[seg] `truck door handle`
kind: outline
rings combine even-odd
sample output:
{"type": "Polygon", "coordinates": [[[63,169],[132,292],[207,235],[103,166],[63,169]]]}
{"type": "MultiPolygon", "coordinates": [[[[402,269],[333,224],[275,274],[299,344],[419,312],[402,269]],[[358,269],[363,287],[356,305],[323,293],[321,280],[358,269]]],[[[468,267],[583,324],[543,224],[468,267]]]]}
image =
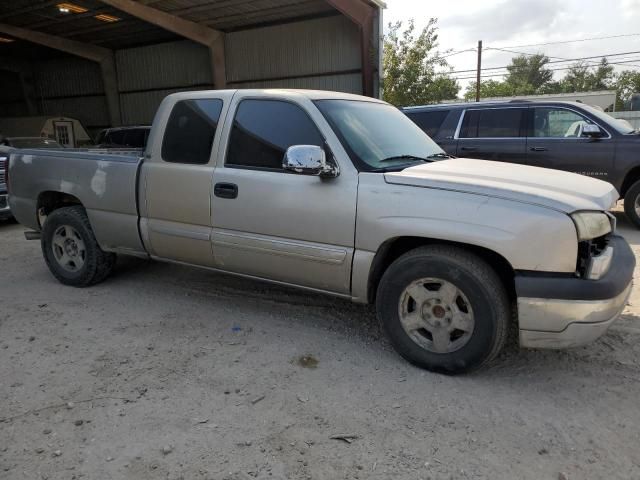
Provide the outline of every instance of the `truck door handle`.
{"type": "Polygon", "coordinates": [[[477,147],[461,147],[461,150],[464,151],[475,151],[479,148],[477,147]]]}
{"type": "Polygon", "coordinates": [[[539,152],[547,151],[548,149],[544,147],[530,147],[530,151],[539,152]]]}
{"type": "Polygon", "coordinates": [[[214,195],[221,198],[234,199],[238,196],[238,187],[236,184],[228,183],[217,183],[214,187],[214,195]]]}

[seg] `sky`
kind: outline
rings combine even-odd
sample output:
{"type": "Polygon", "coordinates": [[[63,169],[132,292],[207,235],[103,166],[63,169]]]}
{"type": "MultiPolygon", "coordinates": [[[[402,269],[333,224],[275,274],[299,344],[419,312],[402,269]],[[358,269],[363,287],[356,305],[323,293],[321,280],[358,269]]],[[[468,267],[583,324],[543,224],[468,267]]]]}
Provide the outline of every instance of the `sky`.
{"type": "MultiPolygon", "coordinates": [[[[430,0],[386,0],[387,7],[384,11],[385,30],[388,23],[400,20],[405,21],[414,18],[419,29],[425,26],[431,16],[438,19],[440,51],[451,50],[455,52],[475,48],[479,39],[483,41],[483,54],[482,67],[502,67],[510,63],[511,58],[517,54],[499,51],[490,48],[505,48],[527,53],[544,53],[553,60],[597,56],[608,54],[630,52],[640,52],[640,0],[481,0],[434,1],[430,0]],[[521,47],[524,45],[618,35],[635,34],[639,35],[553,45],[521,47]]],[[[465,70],[475,70],[477,58],[475,50],[451,56],[447,58],[454,71],[465,70]]],[[[615,70],[628,69],[640,71],[640,53],[608,57],[610,61],[638,60],[617,66],[615,70]]],[[[462,78],[459,82],[462,87],[460,95],[471,80],[462,78]]],[[[454,74],[460,78],[476,75],[472,72],[454,74]]],[[[572,62],[558,62],[553,68],[569,66],[572,62]]],[[[556,78],[562,77],[567,70],[554,72],[556,78]]],[[[504,72],[504,70],[485,71],[486,74],[504,72]]],[[[490,77],[497,81],[504,77],[490,77]]],[[[596,63],[598,59],[588,60],[596,63]]]]}

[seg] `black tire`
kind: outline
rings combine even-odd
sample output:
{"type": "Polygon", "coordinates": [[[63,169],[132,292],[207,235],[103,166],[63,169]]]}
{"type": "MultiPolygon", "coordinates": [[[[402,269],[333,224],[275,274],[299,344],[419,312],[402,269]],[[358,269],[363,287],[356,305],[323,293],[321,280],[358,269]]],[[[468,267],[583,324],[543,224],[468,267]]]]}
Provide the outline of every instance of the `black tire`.
{"type": "Polygon", "coordinates": [[[400,355],[413,364],[428,370],[449,374],[465,373],[481,367],[496,357],[503,347],[507,338],[511,305],[505,288],[495,271],[481,258],[460,248],[441,245],[419,247],[403,255],[391,264],[382,277],[377,291],[376,306],[378,317],[393,346],[400,355]],[[423,278],[434,278],[441,279],[455,286],[466,298],[471,306],[473,325],[466,337],[466,342],[455,351],[439,353],[424,348],[411,338],[400,321],[401,300],[406,297],[405,289],[423,278]]]}
{"type": "Polygon", "coordinates": [[[640,228],[640,216],[636,212],[635,206],[640,196],[640,181],[638,181],[629,188],[625,194],[624,199],[624,210],[627,217],[637,228],[640,228]]]}
{"type": "Polygon", "coordinates": [[[101,282],[112,272],[116,259],[116,255],[102,250],[97,242],[84,208],[80,206],[71,206],[58,209],[49,214],[46,220],[42,231],[41,244],[44,258],[51,273],[63,284],[78,287],[87,287],[101,282]],[[54,236],[59,229],[68,226],[75,230],[83,244],[82,266],[75,271],[70,271],[64,268],[58,260],[54,251],[54,236]]]}

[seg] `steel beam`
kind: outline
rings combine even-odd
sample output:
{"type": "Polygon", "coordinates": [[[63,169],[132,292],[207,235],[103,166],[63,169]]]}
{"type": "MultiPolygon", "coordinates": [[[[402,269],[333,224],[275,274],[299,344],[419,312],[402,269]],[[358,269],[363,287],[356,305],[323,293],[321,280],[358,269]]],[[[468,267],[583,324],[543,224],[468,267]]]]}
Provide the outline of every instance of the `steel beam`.
{"type": "Polygon", "coordinates": [[[374,96],[374,84],[373,80],[374,68],[372,54],[378,47],[378,43],[373,41],[374,24],[376,8],[367,3],[363,0],[326,0],[326,2],[347,17],[359,27],[361,40],[362,76],[363,94],[369,96],[374,96]]]}
{"type": "Polygon", "coordinates": [[[121,117],[119,97],[115,67],[114,55],[111,50],[91,44],[87,44],[48,34],[11,25],[0,23],[0,32],[27,41],[61,51],[96,62],[100,65],[111,124],[115,126],[121,124],[121,117]]]}
{"type": "Polygon", "coordinates": [[[143,4],[132,0],[102,0],[100,1],[130,15],[201,44],[209,47],[214,88],[221,89],[226,87],[224,33],[209,27],[143,4]]]}

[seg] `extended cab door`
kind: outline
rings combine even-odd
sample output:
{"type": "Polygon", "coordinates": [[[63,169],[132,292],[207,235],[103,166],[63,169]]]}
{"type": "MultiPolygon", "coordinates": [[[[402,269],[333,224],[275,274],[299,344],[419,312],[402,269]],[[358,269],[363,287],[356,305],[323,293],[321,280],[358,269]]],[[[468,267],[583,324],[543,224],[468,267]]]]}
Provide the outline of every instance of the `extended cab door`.
{"type": "Polygon", "coordinates": [[[303,97],[288,100],[257,94],[238,92],[234,98],[224,129],[218,165],[214,173],[213,214],[213,250],[216,264],[220,269],[343,294],[350,292],[350,273],[354,244],[357,186],[357,172],[343,154],[342,148],[327,123],[311,101],[303,97]],[[282,161],[287,148],[294,145],[317,145],[325,148],[328,161],[337,162],[342,172],[335,178],[322,178],[286,172],[282,169],[282,161]]]}
{"type": "Polygon", "coordinates": [[[528,161],[530,165],[573,172],[608,180],[608,175],[612,171],[615,154],[615,141],[603,127],[598,125],[602,135],[594,137],[585,136],[582,132],[583,126],[597,123],[577,110],[562,106],[531,106],[530,111],[532,128],[527,139],[528,161]]]}
{"type": "Polygon", "coordinates": [[[213,266],[213,257],[211,247],[211,199],[213,172],[215,165],[215,157],[212,153],[219,142],[221,128],[217,128],[231,97],[231,93],[221,92],[212,97],[208,92],[205,99],[200,91],[183,97],[175,103],[171,97],[162,104],[157,114],[142,168],[140,200],[141,216],[141,230],[146,249],[154,256],[198,265],[213,266]]]}
{"type": "Polygon", "coordinates": [[[458,141],[457,148],[457,156],[514,163],[526,163],[527,158],[526,151],[526,108],[516,107],[484,107],[464,110],[456,136],[458,141]]]}

